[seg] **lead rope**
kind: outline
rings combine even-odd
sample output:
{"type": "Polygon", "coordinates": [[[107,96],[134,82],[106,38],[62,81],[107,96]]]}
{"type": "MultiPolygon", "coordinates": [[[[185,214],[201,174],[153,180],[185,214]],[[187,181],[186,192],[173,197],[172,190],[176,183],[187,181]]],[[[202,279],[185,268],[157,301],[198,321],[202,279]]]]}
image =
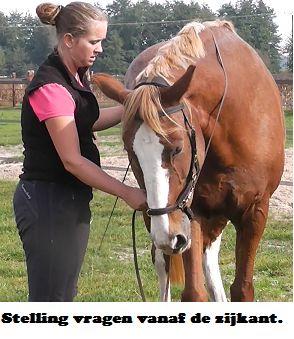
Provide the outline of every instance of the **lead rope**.
{"type": "MultiPolygon", "coordinates": [[[[137,256],[136,243],[135,223],[135,219],[137,210],[134,210],[132,218],[132,236],[133,252],[134,262],[137,280],[140,291],[141,297],[143,302],[146,302],[146,300],[140,275],[137,256]]],[[[98,248],[98,251],[100,251],[110,224],[110,222],[117,204],[118,198],[117,196],[114,204],[109,218],[104,232],[100,242],[100,244],[98,248]]],[[[125,180],[131,164],[131,160],[128,165],[122,181],[122,184],[125,180]]]]}
{"type": "Polygon", "coordinates": [[[167,270],[166,275],[167,273],[167,278],[166,282],[165,291],[164,302],[168,302],[168,297],[170,290],[170,273],[171,261],[171,257],[169,257],[169,262],[167,268],[168,266],[167,270]]]}
{"type": "Polygon", "coordinates": [[[146,300],[145,296],[141,279],[140,274],[138,263],[136,245],[136,239],[135,222],[136,214],[137,210],[134,210],[132,217],[132,235],[133,253],[134,263],[137,280],[140,292],[141,297],[143,302],[146,302],[146,300]]]}
{"type": "MultiPolygon", "coordinates": [[[[101,240],[100,243],[99,248],[98,246],[98,251],[100,251],[105,237],[109,227],[111,219],[117,204],[118,198],[117,196],[114,204],[107,224],[101,240]]],[[[128,165],[122,181],[123,184],[126,178],[127,174],[128,173],[131,162],[130,161],[128,165]]]]}

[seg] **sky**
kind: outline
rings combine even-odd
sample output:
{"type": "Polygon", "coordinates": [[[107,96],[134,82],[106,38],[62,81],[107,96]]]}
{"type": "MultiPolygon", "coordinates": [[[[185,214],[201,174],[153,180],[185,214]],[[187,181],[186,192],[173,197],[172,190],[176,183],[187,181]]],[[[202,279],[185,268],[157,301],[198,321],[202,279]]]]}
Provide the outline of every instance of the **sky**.
{"type": "MultiPolygon", "coordinates": [[[[292,29],[292,17],[290,16],[294,14],[294,1],[286,0],[263,0],[266,5],[274,9],[277,16],[274,20],[277,25],[283,41],[285,41],[291,33],[292,29]]],[[[20,0],[10,0],[5,2],[3,7],[3,0],[0,10],[6,14],[16,9],[21,12],[29,12],[33,15],[35,15],[35,9],[37,5],[43,2],[50,2],[55,3],[59,5],[65,5],[72,1],[70,0],[26,0],[28,1],[20,0]]],[[[221,7],[222,4],[230,2],[233,4],[237,0],[195,0],[201,4],[205,3],[214,11],[221,7]]],[[[99,2],[100,6],[105,6],[113,2],[113,0],[91,0],[86,2],[92,3],[99,2]]],[[[166,1],[162,0],[150,0],[153,2],[161,3],[166,1]]],[[[190,0],[183,0],[189,4],[190,0]]]]}

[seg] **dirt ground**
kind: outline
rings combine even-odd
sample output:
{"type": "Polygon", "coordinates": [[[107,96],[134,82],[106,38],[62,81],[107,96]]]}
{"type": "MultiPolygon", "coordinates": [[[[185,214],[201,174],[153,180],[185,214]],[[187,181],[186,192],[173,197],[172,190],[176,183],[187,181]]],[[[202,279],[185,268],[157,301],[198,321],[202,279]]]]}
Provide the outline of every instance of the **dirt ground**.
{"type": "MultiPolygon", "coordinates": [[[[293,180],[293,149],[285,149],[285,165],[282,180],[280,185],[273,195],[270,201],[270,213],[277,217],[277,218],[286,216],[291,217],[293,213],[293,188],[292,184],[293,180]]],[[[6,147],[0,146],[0,180],[16,180],[21,172],[22,165],[21,160],[22,150],[22,146],[14,146],[6,147]]],[[[121,156],[102,157],[101,159],[102,167],[105,167],[106,172],[120,180],[124,178],[125,171],[122,170],[127,167],[128,163],[127,155],[121,156]],[[109,167],[115,167],[115,169],[109,169],[109,167]]],[[[126,179],[126,183],[133,186],[137,185],[136,181],[132,173],[129,173],[126,179]]]]}

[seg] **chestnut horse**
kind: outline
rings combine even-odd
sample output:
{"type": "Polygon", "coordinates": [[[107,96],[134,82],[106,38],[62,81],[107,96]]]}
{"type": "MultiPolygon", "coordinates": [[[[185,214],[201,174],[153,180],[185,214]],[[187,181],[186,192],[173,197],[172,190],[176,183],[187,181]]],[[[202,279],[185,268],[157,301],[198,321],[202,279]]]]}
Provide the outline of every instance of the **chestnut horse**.
{"type": "Polygon", "coordinates": [[[125,113],[123,119],[123,139],[135,175],[140,186],[146,189],[149,211],[144,212],[144,219],[154,245],[153,256],[160,283],[161,300],[169,300],[169,262],[181,263],[172,259],[183,257],[185,286],[182,295],[182,301],[208,301],[207,291],[211,301],[226,301],[218,263],[218,256],[222,232],[229,220],[234,224],[236,231],[236,265],[235,278],[230,290],[232,301],[254,301],[253,274],[256,252],[266,224],[270,197],[278,186],[283,171],[284,155],[284,122],[279,92],[271,75],[256,52],[238,36],[230,22],[222,21],[201,23],[193,22],[187,25],[171,40],[153,46],[145,50],[131,64],[125,76],[126,87],[109,75],[101,74],[94,75],[93,79],[107,96],[125,105],[125,113]]]}

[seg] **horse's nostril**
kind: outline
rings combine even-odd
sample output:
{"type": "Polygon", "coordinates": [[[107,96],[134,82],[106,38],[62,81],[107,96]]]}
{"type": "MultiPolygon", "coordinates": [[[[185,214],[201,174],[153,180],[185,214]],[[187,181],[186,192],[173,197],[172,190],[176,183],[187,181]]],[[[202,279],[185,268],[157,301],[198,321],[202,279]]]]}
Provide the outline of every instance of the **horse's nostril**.
{"type": "Polygon", "coordinates": [[[180,234],[179,234],[175,236],[175,241],[174,250],[179,250],[187,244],[187,239],[184,235],[180,234]]]}

